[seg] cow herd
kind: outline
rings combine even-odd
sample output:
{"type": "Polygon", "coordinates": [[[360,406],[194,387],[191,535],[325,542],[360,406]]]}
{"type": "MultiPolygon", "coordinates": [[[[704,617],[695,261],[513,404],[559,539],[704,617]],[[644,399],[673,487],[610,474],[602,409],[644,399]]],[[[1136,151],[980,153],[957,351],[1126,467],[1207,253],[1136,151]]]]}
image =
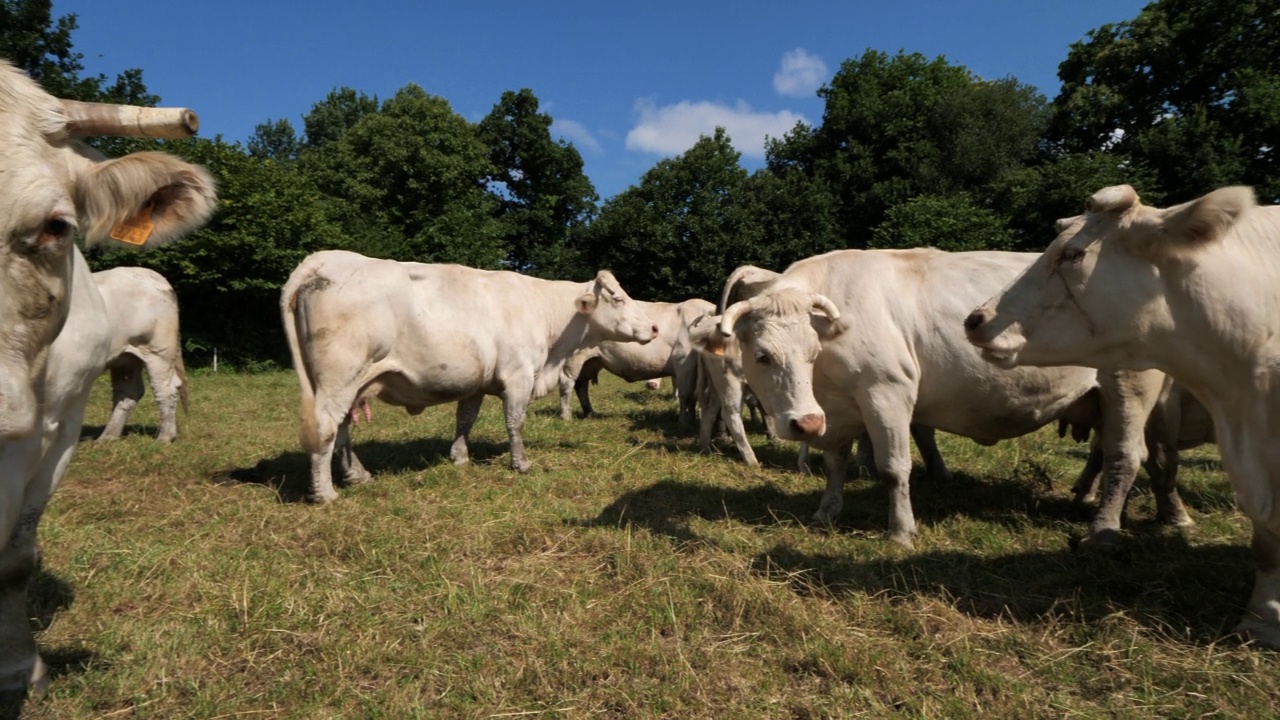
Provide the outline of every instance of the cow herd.
{"type": "MultiPolygon", "coordinates": [[[[747,464],[757,464],[741,421],[743,404],[753,396],[778,436],[821,450],[827,487],[813,517],[828,524],[841,513],[845,477],[855,443],[862,441],[890,497],[889,537],[909,547],[916,532],[909,483],[913,439],[932,477],[950,474],[933,441],[938,429],[989,445],[1054,423],[1096,443],[1074,493],[1099,503],[1086,543],[1114,543],[1128,490],[1144,461],[1153,478],[1160,519],[1176,526],[1191,523],[1175,484],[1178,450],[1216,440],[1240,507],[1252,524],[1258,576],[1239,631],[1264,646],[1280,647],[1280,295],[1280,209],[1258,206],[1247,188],[1225,188],[1175,208],[1147,208],[1127,185],[1094,193],[1081,216],[1059,222],[1058,236],[1044,253],[843,250],[799,261],[780,273],[746,265],[729,275],[718,307],[702,299],[667,303],[635,301],[608,270],[585,282],[541,280],[511,272],[373,259],[341,250],[311,254],[295,269],[282,290],[280,310],[301,392],[301,444],[310,457],[310,499],[324,503],[339,497],[334,485],[370,480],[351,443],[350,423],[375,398],[417,414],[430,405],[457,403],[451,460],[468,462],[468,436],[486,394],[502,398],[513,469],[529,471],[523,430],[529,401],[559,389],[563,417],[571,418],[571,392],[590,415],[589,386],[602,368],[631,381],[671,377],[683,421],[701,416],[700,441],[705,449],[719,420],[747,464]]],[[[103,370],[111,371],[114,408],[103,437],[117,436],[141,394],[144,367],[161,408],[160,439],[176,435],[175,408],[186,392],[173,291],[159,275],[130,268],[91,275],[74,239],[154,245],[198,228],[214,210],[216,189],[207,171],[162,153],[137,153],[109,161],[76,139],[89,134],[180,138],[196,131],[190,111],[93,105],[56,100],[11,66],[0,62],[0,233],[0,599],[0,702],[48,682],[27,621],[27,587],[36,567],[36,526],[78,440],[90,387],[103,370]]]]}

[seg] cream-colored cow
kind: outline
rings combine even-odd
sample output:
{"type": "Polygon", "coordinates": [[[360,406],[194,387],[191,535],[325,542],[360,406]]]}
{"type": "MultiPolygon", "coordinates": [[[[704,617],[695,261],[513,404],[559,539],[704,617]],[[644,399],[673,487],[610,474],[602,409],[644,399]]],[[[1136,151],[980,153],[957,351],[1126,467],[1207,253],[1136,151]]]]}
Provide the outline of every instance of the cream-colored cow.
{"type": "Polygon", "coordinates": [[[1280,424],[1280,212],[1278,206],[1258,207],[1250,188],[1226,187],[1187,203],[1163,209],[1143,205],[1134,189],[1126,185],[1102,189],[1088,199],[1085,214],[1059,222],[1059,234],[1043,255],[963,321],[969,338],[989,361],[1000,366],[1083,364],[1104,368],[1155,368],[1170,374],[1208,408],[1222,461],[1242,510],[1252,524],[1257,575],[1239,631],[1268,646],[1280,648],[1280,424]]]}

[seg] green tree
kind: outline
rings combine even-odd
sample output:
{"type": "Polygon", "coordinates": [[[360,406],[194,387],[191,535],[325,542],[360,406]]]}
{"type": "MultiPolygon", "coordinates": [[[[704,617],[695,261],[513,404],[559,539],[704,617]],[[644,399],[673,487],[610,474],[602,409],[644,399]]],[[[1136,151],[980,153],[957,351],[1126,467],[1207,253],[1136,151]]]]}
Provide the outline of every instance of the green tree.
{"type": "Polygon", "coordinates": [[[743,188],[749,178],[722,127],[710,137],[704,136],[690,149],[676,158],[664,159],[643,175],[639,183],[607,201],[587,233],[587,257],[594,267],[612,269],[628,292],[641,299],[675,301],[696,297],[717,298],[724,278],[739,264],[758,262],[761,238],[743,201],[743,188]]]}
{"type": "Polygon", "coordinates": [[[1044,98],[1033,88],[1010,78],[984,81],[962,66],[951,65],[942,57],[931,61],[921,55],[900,53],[894,57],[870,50],[859,59],[845,61],[829,85],[818,91],[825,102],[822,124],[812,130],[799,127],[770,149],[773,162],[793,165],[825,183],[836,198],[840,226],[848,242],[856,246],[864,244],[890,208],[920,194],[944,195],[969,191],[979,198],[996,179],[1035,158],[1046,119],[1044,98]]]}
{"type": "Polygon", "coordinates": [[[303,143],[306,148],[315,148],[336,140],[365,117],[376,113],[379,108],[378,100],[348,87],[334,88],[322,101],[314,104],[309,112],[303,118],[305,139],[303,143]]]}
{"type": "Polygon", "coordinates": [[[420,87],[410,84],[401,89],[375,113],[367,114],[335,139],[301,153],[298,165],[339,208],[342,225],[359,251],[374,256],[429,262],[455,262],[477,267],[498,268],[508,254],[503,243],[503,228],[497,218],[497,198],[487,191],[487,179],[494,175],[487,148],[478,136],[475,126],[454,112],[444,99],[426,94],[420,87]]]}
{"type": "Polygon", "coordinates": [[[576,229],[583,227],[594,215],[598,197],[591,183],[583,172],[583,161],[576,148],[569,144],[555,141],[550,132],[552,117],[539,111],[539,101],[531,90],[523,89],[518,92],[507,91],[478,126],[479,136],[488,147],[494,174],[489,178],[490,186],[499,198],[499,216],[503,229],[503,240],[508,250],[507,267],[542,277],[566,277],[574,273],[579,262],[578,249],[570,244],[576,229]]]}
{"type": "Polygon", "coordinates": [[[83,77],[83,54],[73,51],[72,34],[78,27],[77,15],[69,14],[53,19],[51,0],[1,0],[0,5],[0,56],[24,71],[55,97],[87,101],[112,102],[154,106],[160,99],[147,91],[139,69],[125,70],[110,85],[105,75],[83,77]]]}
{"type": "Polygon", "coordinates": [[[976,203],[968,193],[955,193],[946,195],[922,194],[889,209],[883,222],[873,230],[870,246],[874,248],[900,248],[933,247],[950,252],[980,250],[1006,250],[1012,247],[1014,238],[1005,217],[976,203]]]}
{"type": "Polygon", "coordinates": [[[1058,72],[1064,86],[1054,101],[1049,137],[1067,152],[1116,151],[1152,170],[1168,202],[1181,202],[1227,183],[1254,184],[1262,198],[1280,201],[1280,3],[1275,0],[1156,0],[1129,21],[1101,26],[1073,45],[1058,72]]]}
{"type": "Polygon", "coordinates": [[[271,159],[283,162],[290,162],[296,159],[303,146],[291,124],[286,118],[274,121],[269,120],[256,126],[254,133],[246,142],[249,156],[260,159],[271,159]]]}

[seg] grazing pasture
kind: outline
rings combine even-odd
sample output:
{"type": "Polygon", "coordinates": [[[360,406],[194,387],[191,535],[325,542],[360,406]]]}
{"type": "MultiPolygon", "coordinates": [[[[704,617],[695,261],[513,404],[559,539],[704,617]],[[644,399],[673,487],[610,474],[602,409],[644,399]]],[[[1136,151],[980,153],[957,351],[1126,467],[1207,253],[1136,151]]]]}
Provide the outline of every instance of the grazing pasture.
{"type": "MultiPolygon", "coordinates": [[[[375,403],[372,424],[354,427],[354,442],[376,482],[348,488],[329,506],[306,505],[308,461],[298,444],[298,388],[292,372],[256,375],[196,375],[178,443],[154,443],[155,404],[141,402],[121,442],[82,443],[41,527],[43,567],[31,594],[38,641],[54,677],[49,691],[26,706],[30,718],[783,717],[1272,717],[1280,690],[1280,658],[1221,637],[1237,619],[1252,582],[1247,523],[1237,511],[1212,447],[1185,453],[1180,478],[1197,526],[1183,533],[1158,527],[1145,481],[1130,504],[1126,538],[1112,554],[1076,553],[1067,544],[1087,529],[1072,513],[1068,492],[1088,450],[1047,430],[989,448],[939,433],[939,445],[957,478],[944,487],[915,470],[911,486],[921,531],[911,552],[886,541],[887,493],[874,479],[850,479],[839,524],[824,530],[805,523],[822,493],[822,480],[793,472],[795,444],[766,444],[760,427],[751,428],[762,468],[747,468],[731,455],[698,455],[694,431],[677,427],[677,407],[669,397],[604,375],[594,397],[598,419],[563,422],[554,395],[533,404],[525,434],[535,469],[525,476],[509,469],[500,402],[489,397],[472,434],[472,466],[458,468],[448,462],[454,407],[432,407],[417,418],[375,403]]],[[[89,407],[84,437],[96,436],[110,413],[110,384],[102,377],[89,407]]]]}

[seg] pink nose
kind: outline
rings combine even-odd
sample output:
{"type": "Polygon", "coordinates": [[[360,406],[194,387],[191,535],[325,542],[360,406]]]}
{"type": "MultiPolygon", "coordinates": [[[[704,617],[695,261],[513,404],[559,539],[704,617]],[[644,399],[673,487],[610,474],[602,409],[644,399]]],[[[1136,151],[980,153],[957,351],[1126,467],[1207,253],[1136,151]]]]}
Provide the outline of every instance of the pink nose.
{"type": "Polygon", "coordinates": [[[820,435],[823,431],[825,427],[825,418],[823,414],[811,413],[798,418],[793,418],[790,423],[793,430],[799,435],[809,437],[820,435]]]}

